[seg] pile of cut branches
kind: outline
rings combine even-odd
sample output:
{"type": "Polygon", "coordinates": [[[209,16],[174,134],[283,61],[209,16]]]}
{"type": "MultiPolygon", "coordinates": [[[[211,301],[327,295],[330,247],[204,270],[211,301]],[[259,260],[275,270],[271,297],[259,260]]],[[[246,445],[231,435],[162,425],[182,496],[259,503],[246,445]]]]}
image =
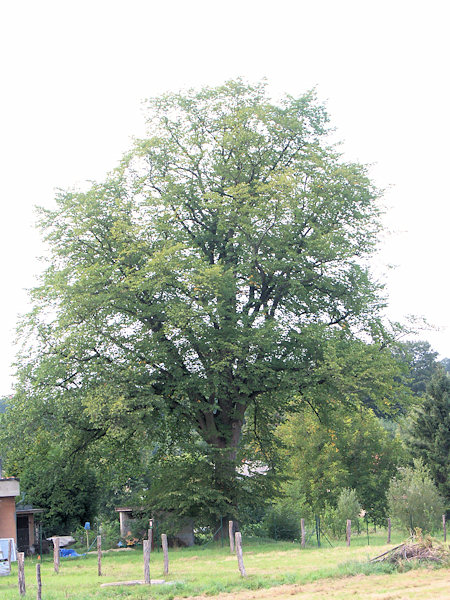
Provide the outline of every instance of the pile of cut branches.
{"type": "Polygon", "coordinates": [[[411,541],[405,542],[378,556],[370,560],[370,562],[388,562],[396,564],[411,560],[426,561],[442,563],[450,563],[450,554],[448,545],[442,543],[428,535],[424,537],[421,531],[416,529],[415,536],[411,541]]]}

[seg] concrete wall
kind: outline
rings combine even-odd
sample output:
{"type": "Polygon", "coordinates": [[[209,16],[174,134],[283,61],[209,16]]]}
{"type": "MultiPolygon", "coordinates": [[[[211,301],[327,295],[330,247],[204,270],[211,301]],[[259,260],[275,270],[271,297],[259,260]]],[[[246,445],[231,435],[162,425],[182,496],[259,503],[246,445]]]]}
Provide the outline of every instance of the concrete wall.
{"type": "Polygon", "coordinates": [[[120,536],[124,538],[129,534],[130,522],[130,520],[132,524],[133,520],[129,518],[132,513],[129,511],[116,511],[119,512],[120,528],[120,536]]]}

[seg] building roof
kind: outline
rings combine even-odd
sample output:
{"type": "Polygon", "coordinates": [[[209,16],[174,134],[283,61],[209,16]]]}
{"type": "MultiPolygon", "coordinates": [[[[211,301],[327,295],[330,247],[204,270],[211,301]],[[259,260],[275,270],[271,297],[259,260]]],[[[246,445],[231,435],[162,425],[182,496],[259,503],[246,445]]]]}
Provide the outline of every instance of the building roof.
{"type": "Polygon", "coordinates": [[[37,508],[22,508],[16,507],[16,514],[23,515],[28,514],[32,514],[43,513],[45,509],[37,508]]]}

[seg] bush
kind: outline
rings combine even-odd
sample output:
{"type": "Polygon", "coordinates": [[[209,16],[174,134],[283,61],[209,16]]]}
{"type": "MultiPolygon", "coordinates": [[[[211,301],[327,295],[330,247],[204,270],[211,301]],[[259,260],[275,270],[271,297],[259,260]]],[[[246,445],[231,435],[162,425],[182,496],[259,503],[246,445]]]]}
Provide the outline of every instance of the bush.
{"type": "Polygon", "coordinates": [[[266,522],[260,522],[256,523],[249,523],[241,526],[241,531],[244,536],[248,537],[252,537],[265,538],[270,537],[269,534],[267,524],[266,522]]]}
{"type": "Polygon", "coordinates": [[[119,521],[120,520],[116,519],[112,521],[103,521],[100,527],[100,531],[102,538],[102,548],[106,549],[115,548],[120,540],[120,526],[119,521]]]}
{"type": "Polygon", "coordinates": [[[349,519],[353,521],[357,520],[361,512],[362,508],[358,500],[355,489],[344,488],[341,492],[338,498],[337,505],[337,512],[340,519],[345,523],[349,519]]]}
{"type": "Polygon", "coordinates": [[[390,514],[404,528],[412,532],[417,527],[426,532],[431,532],[439,526],[444,510],[444,501],[433,482],[428,469],[421,460],[415,460],[413,467],[398,468],[398,475],[391,480],[387,496],[390,514]]]}
{"type": "Polygon", "coordinates": [[[326,506],[323,519],[325,528],[330,535],[338,539],[345,535],[346,529],[346,523],[349,518],[353,524],[357,524],[362,509],[354,489],[344,488],[340,493],[338,498],[336,507],[326,506]]]}
{"type": "Polygon", "coordinates": [[[323,530],[327,536],[336,539],[341,539],[345,532],[346,528],[345,521],[341,517],[336,507],[326,504],[325,508],[321,517],[321,526],[323,530]]]}
{"type": "Polygon", "coordinates": [[[301,517],[296,510],[293,510],[291,506],[286,504],[280,504],[271,508],[267,513],[263,523],[263,528],[272,539],[279,540],[296,540],[300,539],[300,521],[301,517]]]}
{"type": "Polygon", "coordinates": [[[346,529],[346,522],[348,518],[356,525],[362,509],[357,497],[356,491],[352,489],[344,488],[340,493],[338,498],[336,507],[326,504],[322,519],[322,526],[328,535],[337,539],[341,538],[345,535],[346,529]]]}
{"type": "MultiPolygon", "coordinates": [[[[70,533],[75,540],[75,546],[79,552],[85,552],[87,548],[87,540],[86,531],[83,526],[79,525],[75,530],[70,533]]],[[[89,531],[89,543],[92,543],[94,534],[95,536],[97,532],[89,531]]]]}
{"type": "MultiPolygon", "coordinates": [[[[97,537],[97,535],[101,535],[102,541],[102,549],[105,550],[116,547],[120,539],[120,527],[118,519],[113,520],[115,521],[106,521],[102,522],[97,531],[97,524],[91,523],[92,529],[88,531],[89,547],[93,544],[97,537]]],[[[83,526],[78,526],[71,534],[75,541],[75,547],[81,552],[85,552],[87,548],[87,538],[86,531],[83,526]]],[[[93,548],[90,549],[96,549],[96,542],[93,548]]]]}

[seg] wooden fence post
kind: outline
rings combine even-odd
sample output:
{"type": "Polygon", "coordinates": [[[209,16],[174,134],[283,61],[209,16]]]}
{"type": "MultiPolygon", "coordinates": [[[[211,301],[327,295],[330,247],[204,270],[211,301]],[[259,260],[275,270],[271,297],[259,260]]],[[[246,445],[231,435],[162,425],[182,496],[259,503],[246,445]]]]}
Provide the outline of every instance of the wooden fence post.
{"type": "Polygon", "coordinates": [[[166,576],[169,572],[169,563],[168,548],[167,535],[165,534],[161,534],[161,542],[164,558],[164,573],[166,576]]]}
{"type": "Polygon", "coordinates": [[[8,559],[9,569],[11,569],[12,550],[12,541],[13,540],[9,539],[8,544],[8,559]]]}
{"type": "Polygon", "coordinates": [[[19,593],[21,596],[25,596],[26,592],[25,580],[24,567],[24,554],[23,552],[19,552],[17,556],[18,558],[18,583],[19,593]]]}
{"type": "Polygon", "coordinates": [[[36,563],[36,570],[37,590],[37,600],[42,600],[42,592],[41,571],[41,567],[40,563],[36,563]]]}
{"type": "Polygon", "coordinates": [[[55,573],[59,574],[60,554],[60,541],[59,537],[55,537],[53,540],[54,548],[54,554],[53,559],[54,557],[54,569],[55,573]]]}
{"type": "Polygon", "coordinates": [[[306,544],[306,539],[305,522],[303,518],[301,520],[301,547],[304,548],[305,548],[306,544]]]}
{"type": "Polygon", "coordinates": [[[446,514],[443,514],[442,516],[443,526],[443,530],[444,542],[446,542],[446,514]]]}
{"type": "Polygon", "coordinates": [[[98,576],[101,577],[102,575],[101,562],[102,564],[102,552],[101,545],[102,547],[101,535],[97,535],[97,550],[98,558],[97,556],[98,562],[98,576]]]}
{"type": "Polygon", "coordinates": [[[388,518],[388,534],[387,543],[390,544],[391,542],[391,520],[392,519],[388,518]]]}
{"type": "Polygon", "coordinates": [[[143,540],[143,546],[144,568],[144,580],[146,584],[151,584],[150,575],[150,555],[151,539],[149,540],[143,540]]]}
{"type": "Polygon", "coordinates": [[[239,569],[241,574],[241,576],[246,577],[246,573],[243,561],[242,542],[241,533],[236,531],[235,536],[235,543],[236,551],[238,562],[239,569]]]}
{"type": "Polygon", "coordinates": [[[350,546],[351,536],[351,520],[347,520],[346,537],[347,542],[347,546],[350,546]]]}
{"type": "Polygon", "coordinates": [[[234,522],[231,520],[229,520],[228,527],[229,533],[230,553],[232,553],[233,554],[235,549],[234,538],[233,529],[234,531],[234,522]]]}

